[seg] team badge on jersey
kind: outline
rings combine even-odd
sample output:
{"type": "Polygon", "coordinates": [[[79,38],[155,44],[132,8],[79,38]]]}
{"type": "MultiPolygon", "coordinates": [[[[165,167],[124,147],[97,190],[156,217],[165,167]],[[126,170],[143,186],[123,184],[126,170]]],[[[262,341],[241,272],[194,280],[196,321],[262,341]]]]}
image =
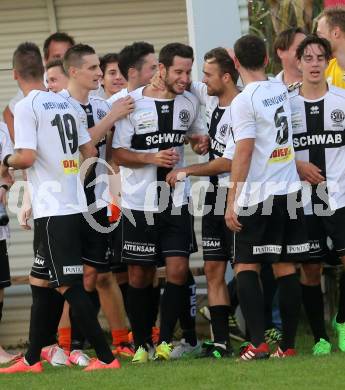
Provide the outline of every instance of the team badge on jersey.
{"type": "Polygon", "coordinates": [[[188,110],[184,109],[182,109],[179,114],[179,118],[182,123],[184,124],[188,124],[188,123],[190,119],[190,112],[188,110]]]}
{"type": "Polygon", "coordinates": [[[331,118],[333,122],[340,123],[344,121],[345,117],[345,115],[343,111],[339,109],[336,109],[331,112],[331,118]]]}
{"type": "Polygon", "coordinates": [[[225,138],[227,134],[228,128],[228,123],[227,125],[226,123],[222,125],[219,130],[219,133],[222,138],[225,138]]]}
{"type": "Polygon", "coordinates": [[[79,161],[75,159],[69,159],[67,160],[62,160],[62,163],[65,175],[66,174],[78,174],[79,170],[79,161]]]}

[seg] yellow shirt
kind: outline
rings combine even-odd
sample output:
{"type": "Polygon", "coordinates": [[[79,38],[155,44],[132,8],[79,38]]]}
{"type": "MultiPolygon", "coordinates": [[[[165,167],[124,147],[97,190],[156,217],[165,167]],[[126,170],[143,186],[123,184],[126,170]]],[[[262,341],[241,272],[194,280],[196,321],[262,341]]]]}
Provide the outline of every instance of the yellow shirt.
{"type": "Polygon", "coordinates": [[[345,70],[342,69],[338,64],[336,58],[333,58],[329,63],[328,67],[325,72],[325,75],[328,82],[333,85],[337,87],[344,88],[345,90],[345,70]]]}

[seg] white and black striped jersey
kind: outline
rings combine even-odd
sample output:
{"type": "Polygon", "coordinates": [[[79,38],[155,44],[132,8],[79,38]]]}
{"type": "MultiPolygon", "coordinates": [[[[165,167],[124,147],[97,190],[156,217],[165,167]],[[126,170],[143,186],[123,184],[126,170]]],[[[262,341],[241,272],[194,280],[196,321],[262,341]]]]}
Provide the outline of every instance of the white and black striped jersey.
{"type": "MultiPolygon", "coordinates": [[[[125,148],[134,152],[153,153],[174,147],[181,158],[174,168],[185,167],[184,156],[184,145],[186,137],[192,133],[205,134],[204,126],[199,115],[199,105],[195,96],[188,92],[177,96],[173,99],[156,99],[144,96],[143,87],[129,93],[135,102],[135,110],[125,118],[117,122],[113,142],[113,149],[125,148]]],[[[122,206],[129,209],[147,211],[158,211],[158,182],[164,182],[170,169],[158,167],[154,165],[147,165],[134,169],[121,166],[122,193],[122,206]]],[[[178,184],[172,192],[172,198],[174,205],[178,207],[188,202],[189,188],[189,180],[178,184]]]]}
{"type": "MultiPolygon", "coordinates": [[[[106,159],[106,136],[100,140],[96,146],[98,153],[99,162],[92,164],[90,171],[84,182],[84,188],[88,204],[94,204],[97,200],[97,208],[106,207],[109,203],[110,200],[108,174],[107,167],[105,163],[106,159]]],[[[71,96],[68,90],[64,90],[59,93],[76,106],[82,108],[86,115],[88,128],[92,128],[101,120],[106,116],[110,109],[109,105],[103,98],[93,95],[89,95],[88,104],[84,105],[82,104],[71,96]]]]}
{"type": "Polygon", "coordinates": [[[31,149],[37,151],[37,156],[33,165],[26,170],[28,185],[31,197],[34,218],[74,214],[87,211],[86,198],[79,177],[79,147],[91,140],[88,131],[85,117],[67,100],[59,94],[37,90],[33,90],[15,106],[14,124],[15,136],[15,149],[31,149]]]}
{"type": "Polygon", "coordinates": [[[330,85],[328,92],[322,97],[316,100],[310,100],[306,99],[299,94],[299,90],[293,91],[290,96],[292,115],[293,141],[296,154],[296,160],[309,161],[321,169],[321,173],[326,179],[326,197],[322,200],[316,192],[316,187],[312,189],[312,204],[305,206],[305,212],[310,215],[313,209],[309,206],[316,204],[327,204],[332,211],[345,206],[345,90],[330,85]]]}
{"type": "Polygon", "coordinates": [[[110,106],[116,101],[121,98],[126,97],[128,94],[129,93],[127,88],[123,88],[118,92],[114,94],[106,100],[107,102],[110,106]]]}
{"type": "MultiPolygon", "coordinates": [[[[201,82],[193,82],[191,85],[191,92],[197,97],[201,104],[205,106],[205,113],[207,126],[210,139],[209,156],[209,161],[210,161],[223,156],[226,146],[230,149],[235,147],[232,134],[232,123],[230,105],[225,107],[219,106],[219,98],[216,96],[211,96],[207,94],[207,85],[201,82]]],[[[216,176],[210,176],[210,182],[215,186],[228,186],[229,182],[229,173],[223,173],[216,176]]]]}
{"type": "Polygon", "coordinates": [[[249,83],[240,94],[235,97],[231,105],[234,138],[235,142],[245,139],[254,138],[255,142],[252,158],[246,182],[238,199],[238,204],[243,207],[255,205],[263,201],[272,195],[283,195],[297,191],[301,187],[295,164],[292,138],[291,113],[287,89],[282,82],[273,79],[249,83]]]}

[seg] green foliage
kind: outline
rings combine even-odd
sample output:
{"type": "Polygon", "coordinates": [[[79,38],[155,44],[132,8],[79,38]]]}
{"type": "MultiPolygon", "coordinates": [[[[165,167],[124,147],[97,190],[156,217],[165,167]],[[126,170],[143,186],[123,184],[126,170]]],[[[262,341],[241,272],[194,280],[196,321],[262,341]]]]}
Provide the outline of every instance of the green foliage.
{"type": "Polygon", "coordinates": [[[304,0],[248,0],[248,8],[250,28],[250,32],[259,36],[264,39],[267,45],[270,59],[270,63],[268,69],[268,73],[276,74],[280,69],[280,65],[275,60],[273,53],[273,43],[277,34],[282,31],[288,28],[297,26],[302,27],[307,31],[312,32],[315,25],[315,20],[322,10],[323,0],[317,0],[309,1],[311,4],[308,9],[304,9],[304,0]]]}

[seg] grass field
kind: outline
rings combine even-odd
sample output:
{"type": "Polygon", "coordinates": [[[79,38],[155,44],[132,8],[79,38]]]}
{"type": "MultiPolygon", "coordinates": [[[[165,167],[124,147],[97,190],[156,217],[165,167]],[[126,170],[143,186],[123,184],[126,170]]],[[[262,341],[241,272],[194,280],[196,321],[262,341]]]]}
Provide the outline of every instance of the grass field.
{"type": "Polygon", "coordinates": [[[129,389],[177,389],[255,389],[287,389],[291,390],[306,389],[310,390],[327,389],[343,389],[344,383],[343,379],[345,354],[338,352],[333,352],[329,357],[312,357],[310,351],[312,344],[312,339],[309,332],[300,332],[298,342],[299,356],[294,358],[253,362],[237,362],[236,358],[219,361],[200,359],[192,359],[169,362],[153,362],[140,366],[135,366],[123,361],[122,369],[90,373],[84,373],[80,368],[54,368],[45,364],[45,372],[38,375],[32,374],[0,375],[0,390],[18,389],[23,390],[56,390],[91,389],[95,390],[118,389],[124,390],[129,389]]]}

